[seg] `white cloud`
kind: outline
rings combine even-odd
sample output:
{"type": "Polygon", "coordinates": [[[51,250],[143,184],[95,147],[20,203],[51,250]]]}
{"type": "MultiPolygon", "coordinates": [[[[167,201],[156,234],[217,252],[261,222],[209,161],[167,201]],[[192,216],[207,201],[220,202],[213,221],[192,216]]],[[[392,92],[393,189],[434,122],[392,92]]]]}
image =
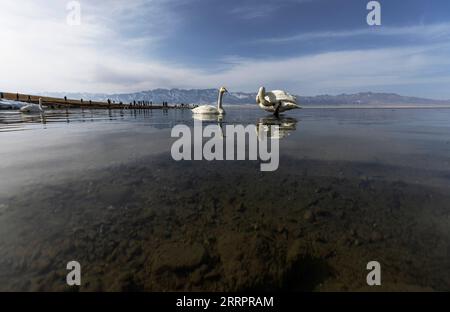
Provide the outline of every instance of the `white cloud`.
{"type": "Polygon", "coordinates": [[[415,86],[413,95],[450,98],[450,93],[446,95],[439,95],[433,94],[431,89],[423,89],[426,84],[443,85],[450,83],[450,61],[447,56],[450,51],[450,45],[435,45],[427,47],[413,47],[333,52],[291,58],[279,60],[258,60],[234,58],[229,59],[229,67],[216,72],[207,71],[169,64],[153,63],[117,63],[103,69],[104,77],[97,77],[103,83],[114,90],[125,85],[128,92],[132,90],[136,91],[159,87],[204,88],[225,85],[232,90],[241,91],[255,91],[261,84],[273,89],[280,88],[287,89],[292,92],[302,94],[314,94],[362,91],[383,89],[387,91],[408,86],[415,86]]]}
{"type": "Polygon", "coordinates": [[[81,0],[81,26],[69,26],[66,22],[67,13],[66,8],[67,1],[49,0],[51,1],[13,0],[2,0],[1,7],[3,13],[0,23],[2,43],[0,50],[0,86],[4,91],[37,92],[45,90],[67,90],[78,91],[111,90],[115,86],[109,82],[104,83],[96,78],[102,75],[102,68],[117,68],[119,64],[124,67],[121,71],[130,72],[126,67],[143,62],[166,34],[174,29],[180,19],[173,17],[173,12],[163,9],[167,3],[162,0],[145,1],[141,0],[130,0],[126,2],[116,0],[108,1],[104,0],[96,1],[95,6],[90,2],[81,0]],[[133,20],[146,18],[142,29],[132,29],[136,24],[133,20]]]}
{"type": "Polygon", "coordinates": [[[262,5],[254,6],[242,6],[236,7],[231,10],[231,14],[235,15],[243,19],[251,19],[265,17],[267,16],[277,9],[279,7],[275,4],[260,4],[262,5]]]}
{"type": "MultiPolygon", "coordinates": [[[[229,84],[231,88],[250,90],[256,90],[259,85],[264,85],[274,88],[288,88],[293,92],[303,94],[336,93],[359,90],[369,90],[381,87],[392,87],[409,85],[442,84],[450,82],[450,61],[447,56],[450,51],[450,44],[440,44],[423,47],[412,47],[332,52],[279,60],[268,60],[264,61],[250,60],[237,61],[228,71],[209,76],[208,80],[218,83],[221,81],[229,84]]],[[[422,90],[415,88],[416,95],[426,94],[428,90],[422,90]]],[[[450,97],[450,93],[446,96],[450,97]]]]}
{"type": "MultiPolygon", "coordinates": [[[[177,20],[157,2],[149,8],[143,9],[143,0],[127,1],[127,9],[117,1],[98,1],[94,9],[82,2],[82,25],[70,27],[65,22],[66,14],[64,1],[40,1],[22,0],[20,5],[14,0],[2,0],[4,16],[0,19],[2,42],[0,49],[0,87],[1,91],[38,93],[44,91],[79,92],[132,92],[161,87],[204,88],[225,85],[235,91],[255,91],[261,84],[271,88],[281,88],[300,94],[334,93],[381,89],[386,90],[408,86],[414,91],[414,95],[425,95],[433,97],[450,97],[450,92],[445,85],[450,83],[450,45],[441,43],[425,46],[332,52],[281,59],[256,60],[235,56],[223,59],[216,70],[198,69],[181,64],[161,62],[148,51],[149,47],[156,45],[165,34],[154,30],[162,27],[167,32],[174,31],[176,26],[170,20],[177,20]],[[136,10],[136,18],[158,13],[158,18],[153,24],[150,19],[146,32],[141,34],[120,24],[132,19],[136,10]],[[434,89],[429,87],[425,90],[423,86],[434,86],[442,92],[433,96],[434,89]],[[136,35],[131,38],[121,33],[128,31],[136,35]]],[[[427,28],[437,39],[447,34],[447,27],[427,28]]],[[[393,33],[412,33],[416,31],[410,29],[389,30],[393,33]]],[[[127,27],[134,27],[132,22],[127,27]]]]}
{"type": "Polygon", "coordinates": [[[282,1],[276,0],[269,1],[265,0],[259,0],[257,1],[241,1],[238,6],[235,7],[230,10],[230,13],[234,15],[243,19],[251,19],[268,17],[283,6],[313,1],[311,0],[286,0],[282,1]]]}
{"type": "Polygon", "coordinates": [[[416,25],[397,27],[386,26],[374,27],[368,27],[357,29],[330,31],[312,32],[300,33],[295,35],[284,37],[275,37],[258,39],[251,43],[270,43],[277,44],[282,43],[312,41],[310,40],[333,39],[338,39],[355,37],[360,36],[413,36],[416,38],[431,40],[437,40],[441,41],[450,39],[450,23],[438,23],[440,24],[416,25]]]}

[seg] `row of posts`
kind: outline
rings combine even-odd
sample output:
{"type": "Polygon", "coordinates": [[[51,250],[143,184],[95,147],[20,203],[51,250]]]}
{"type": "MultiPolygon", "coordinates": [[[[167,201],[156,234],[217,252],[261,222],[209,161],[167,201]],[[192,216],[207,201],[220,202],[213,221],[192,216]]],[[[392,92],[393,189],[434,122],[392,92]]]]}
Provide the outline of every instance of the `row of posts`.
{"type": "MultiPolygon", "coordinates": [[[[127,108],[145,108],[154,106],[152,101],[137,101],[133,100],[135,101],[129,103],[129,105],[127,105],[127,108]]],[[[116,104],[115,101],[111,101],[110,99],[107,100],[108,106],[108,107],[112,104],[116,104]]],[[[168,102],[162,102],[162,107],[168,108],[168,102]]],[[[20,99],[19,93],[16,93],[16,100],[19,101],[20,99]]],[[[4,93],[0,91],[0,98],[4,98],[4,93]]],[[[31,96],[28,95],[27,101],[31,103],[31,96]]],[[[67,100],[67,96],[64,96],[64,100],[67,104],[68,98],[67,100]]],[[[84,104],[84,100],[80,99],[81,104],[84,104]]],[[[89,101],[89,105],[92,105],[92,101],[90,99],[89,101]]],[[[185,107],[186,105],[181,103],[181,107],[185,107]]],[[[124,105],[123,102],[119,102],[119,105],[124,105]]]]}

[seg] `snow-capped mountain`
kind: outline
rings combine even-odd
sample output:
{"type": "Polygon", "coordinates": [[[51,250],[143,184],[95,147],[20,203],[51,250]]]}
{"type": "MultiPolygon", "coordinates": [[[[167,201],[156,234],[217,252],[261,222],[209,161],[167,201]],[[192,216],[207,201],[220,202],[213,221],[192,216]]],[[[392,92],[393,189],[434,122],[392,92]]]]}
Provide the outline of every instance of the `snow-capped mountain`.
{"type": "MultiPolygon", "coordinates": [[[[65,96],[71,99],[80,99],[98,101],[106,101],[109,99],[116,102],[129,103],[136,101],[147,101],[155,103],[167,102],[173,104],[178,104],[182,103],[189,104],[208,104],[217,102],[217,89],[155,89],[146,91],[132,93],[114,94],[82,93],[47,93],[43,95],[61,98],[65,96]]],[[[304,105],[371,105],[375,106],[380,105],[449,105],[450,101],[436,100],[414,97],[403,96],[392,93],[384,93],[362,92],[363,93],[332,95],[302,96],[297,96],[299,104],[304,105]]],[[[256,93],[238,92],[229,92],[224,98],[224,104],[255,104],[256,93]]]]}
{"type": "MultiPolygon", "coordinates": [[[[192,89],[188,90],[182,89],[156,89],[133,93],[116,94],[76,93],[46,93],[45,96],[62,97],[67,96],[68,98],[75,99],[81,99],[97,101],[105,101],[109,100],[117,102],[129,103],[135,101],[150,101],[154,103],[159,103],[166,102],[174,104],[184,103],[189,104],[214,103],[217,101],[218,91],[215,89],[192,89]]],[[[224,103],[229,104],[247,104],[255,102],[256,93],[230,92],[224,98],[224,103]]]]}

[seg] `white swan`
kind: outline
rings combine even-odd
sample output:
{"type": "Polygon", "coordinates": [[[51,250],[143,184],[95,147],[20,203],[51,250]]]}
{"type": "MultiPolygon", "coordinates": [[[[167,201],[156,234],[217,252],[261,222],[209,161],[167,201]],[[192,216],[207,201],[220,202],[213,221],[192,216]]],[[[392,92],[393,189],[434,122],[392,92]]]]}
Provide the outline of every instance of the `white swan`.
{"type": "Polygon", "coordinates": [[[42,100],[43,99],[39,98],[39,103],[38,105],[34,104],[28,104],[20,108],[20,112],[25,113],[33,113],[35,112],[42,113],[44,112],[44,108],[42,106],[42,100]]]}
{"type": "Polygon", "coordinates": [[[274,115],[278,115],[281,111],[282,112],[293,109],[298,109],[302,107],[298,106],[295,97],[284,91],[280,90],[275,90],[268,92],[266,92],[264,87],[260,87],[260,88],[256,97],[256,101],[259,107],[266,111],[274,113],[274,115]]]}
{"type": "Polygon", "coordinates": [[[215,107],[211,105],[202,105],[191,110],[193,114],[208,114],[221,115],[225,114],[225,112],[222,106],[222,102],[224,93],[229,91],[224,87],[221,87],[219,90],[218,100],[217,103],[217,107],[215,107]]]}

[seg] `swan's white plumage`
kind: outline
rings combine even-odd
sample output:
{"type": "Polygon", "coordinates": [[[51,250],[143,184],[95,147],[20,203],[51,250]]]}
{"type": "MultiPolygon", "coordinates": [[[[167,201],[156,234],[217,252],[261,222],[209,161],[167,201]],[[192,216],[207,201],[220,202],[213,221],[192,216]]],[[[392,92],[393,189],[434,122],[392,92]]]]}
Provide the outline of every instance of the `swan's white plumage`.
{"type": "Polygon", "coordinates": [[[197,107],[191,110],[193,114],[219,114],[218,108],[211,105],[203,105],[198,107],[197,107]]]}
{"type": "Polygon", "coordinates": [[[219,90],[219,94],[217,103],[217,107],[215,107],[211,105],[202,105],[191,110],[193,114],[218,115],[222,115],[226,113],[225,112],[222,106],[223,93],[228,92],[226,88],[222,86],[219,90]]]}
{"type": "Polygon", "coordinates": [[[258,92],[256,97],[256,101],[260,108],[266,111],[273,113],[277,115],[278,113],[283,112],[288,110],[300,108],[296,102],[296,98],[288,93],[284,91],[280,90],[275,90],[268,92],[266,92],[264,87],[261,87],[258,92]]]}
{"type": "Polygon", "coordinates": [[[43,107],[42,106],[42,101],[43,100],[39,99],[39,104],[28,104],[20,108],[20,112],[25,113],[35,113],[33,112],[43,113],[44,111],[43,107]]]}
{"type": "Polygon", "coordinates": [[[296,104],[296,98],[288,93],[284,91],[280,90],[272,90],[274,91],[266,92],[265,95],[265,99],[269,102],[274,104],[280,102],[280,101],[284,102],[288,102],[296,104]]]}
{"type": "Polygon", "coordinates": [[[35,104],[29,104],[20,108],[20,111],[23,112],[29,113],[32,112],[42,112],[43,110],[39,108],[39,106],[35,104]]]}

